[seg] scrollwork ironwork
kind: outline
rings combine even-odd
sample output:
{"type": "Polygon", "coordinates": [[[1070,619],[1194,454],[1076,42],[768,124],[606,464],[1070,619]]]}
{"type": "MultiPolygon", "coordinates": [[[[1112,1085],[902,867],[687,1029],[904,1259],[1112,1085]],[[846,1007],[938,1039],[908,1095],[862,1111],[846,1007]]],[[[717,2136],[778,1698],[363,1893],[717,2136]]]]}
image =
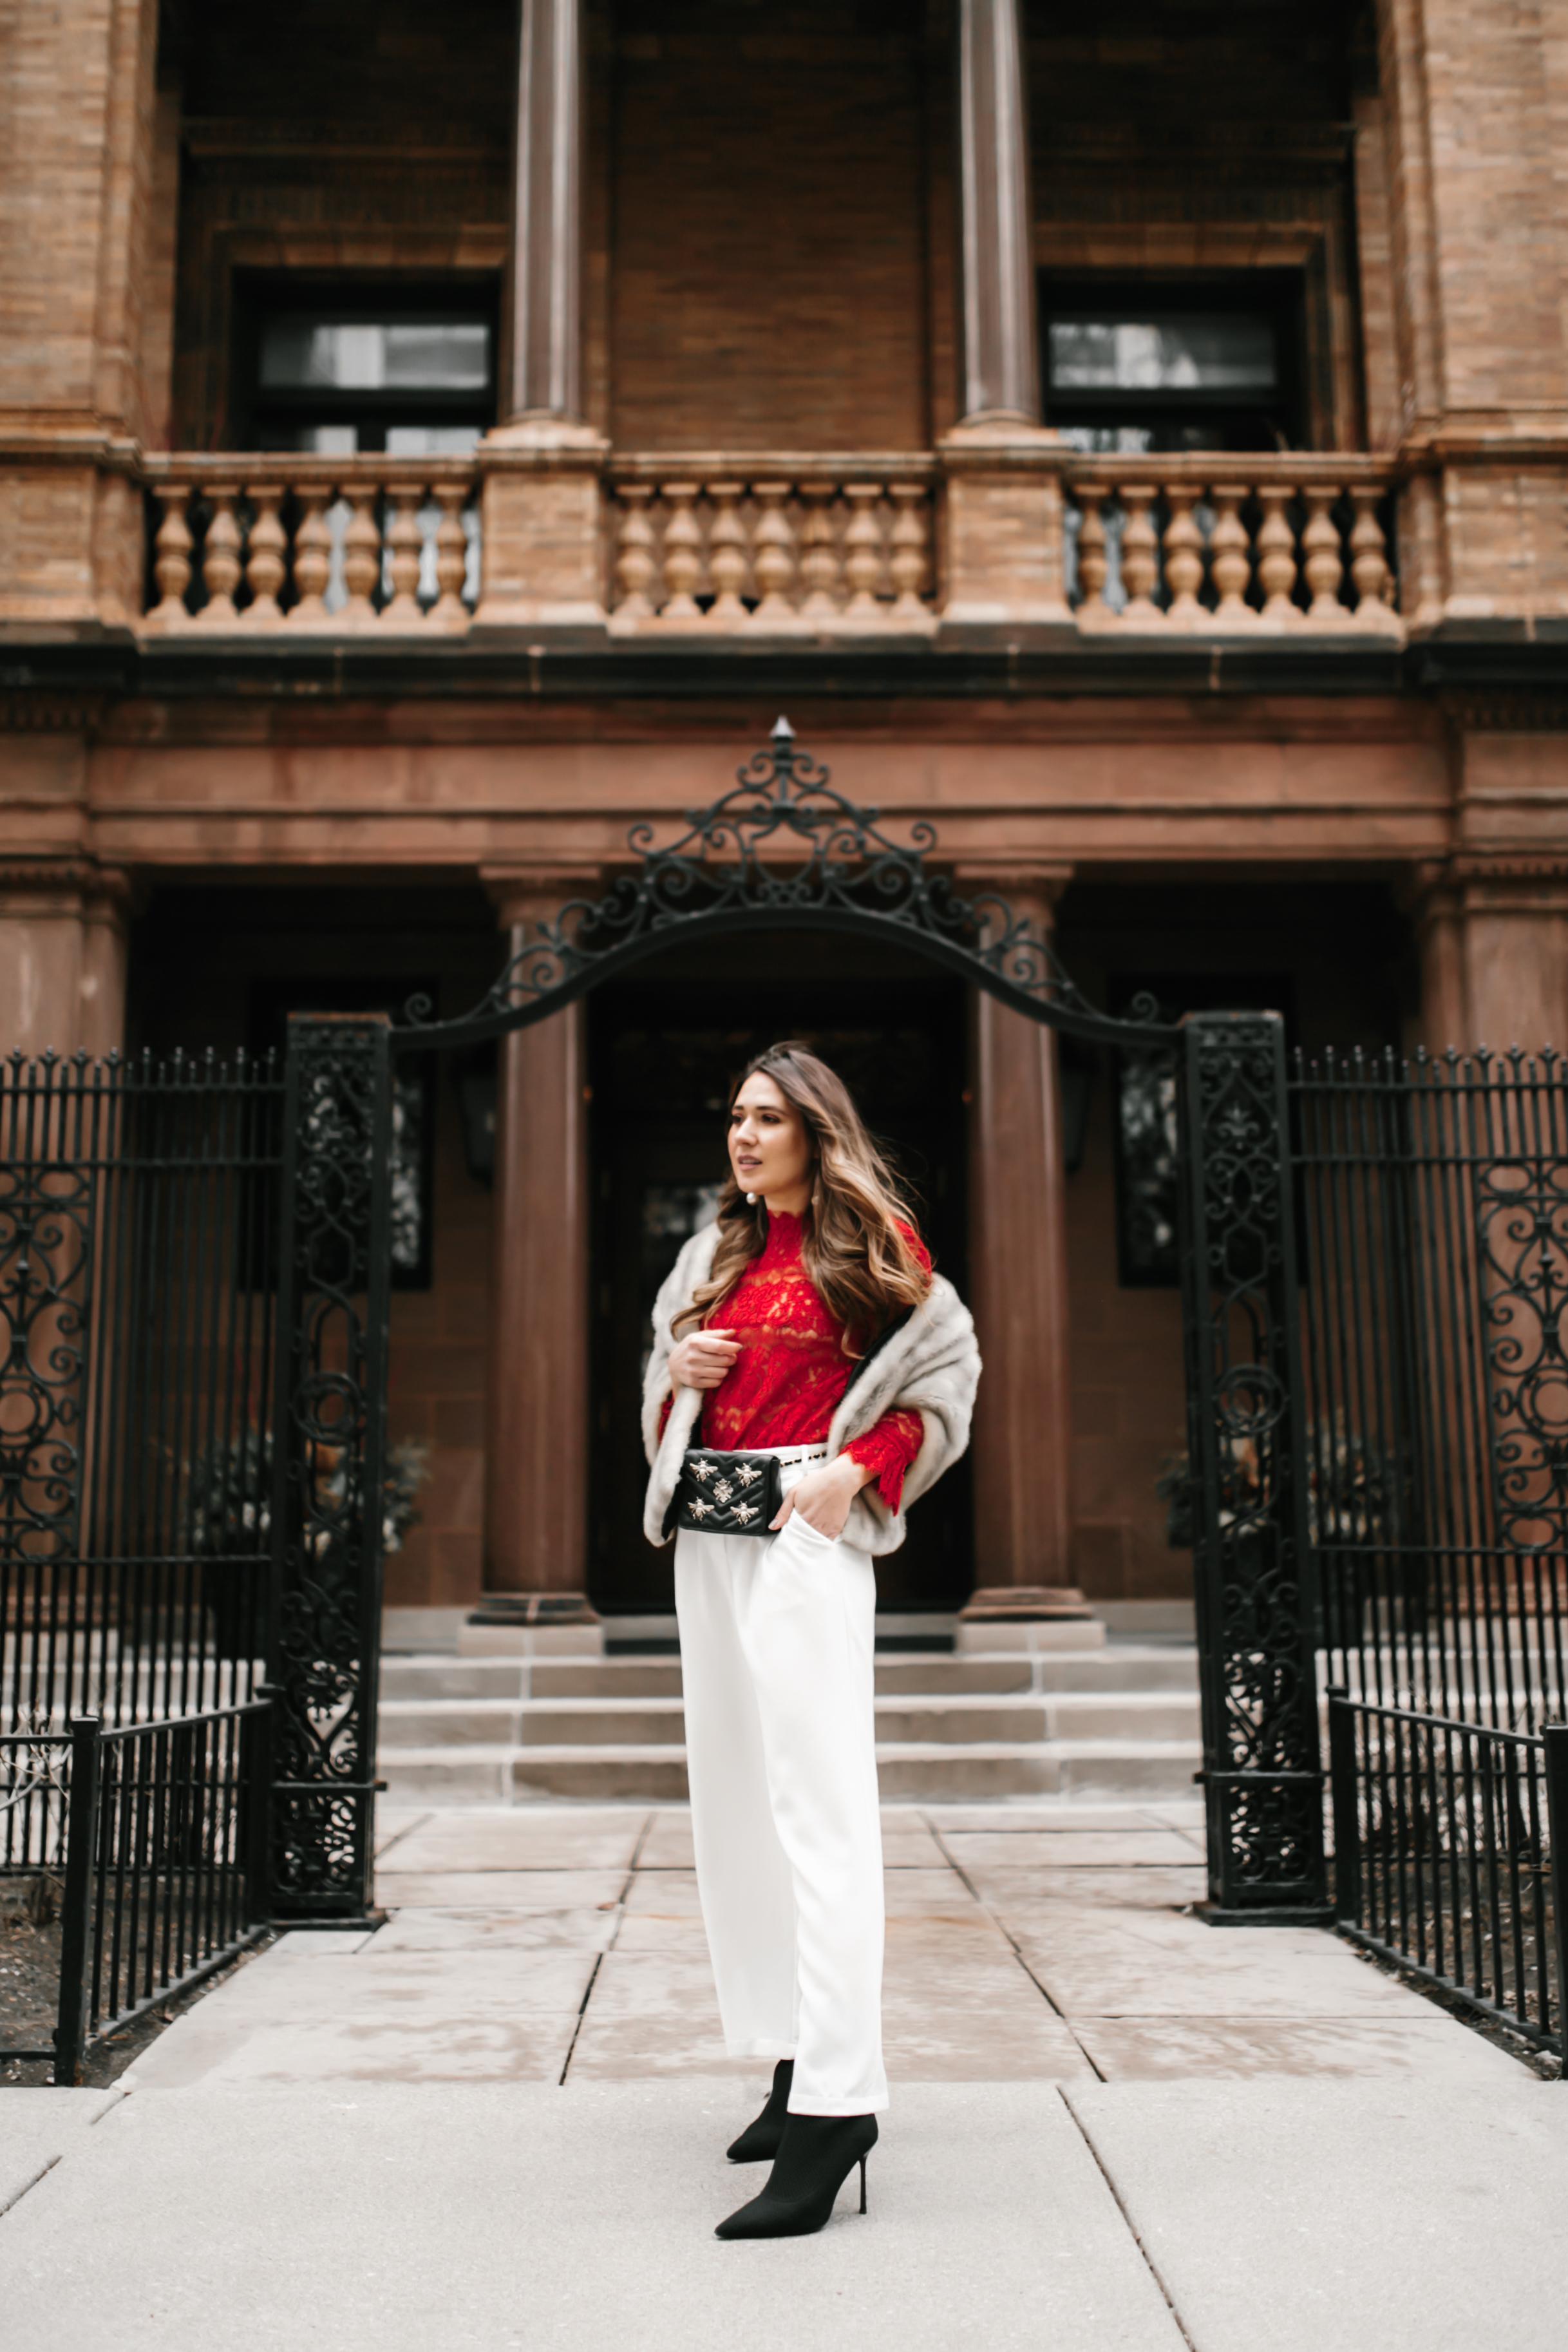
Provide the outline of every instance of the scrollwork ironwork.
{"type": "MultiPolygon", "coordinates": [[[[1568,1171],[1554,1131],[1528,1138],[1527,1089],[1542,1093],[1558,1084],[1555,1055],[1548,1051],[1526,1076],[1521,1055],[1512,1054],[1511,1077],[1500,1093],[1498,1116],[1517,1130],[1475,1165],[1475,1211],[1485,1328],[1493,1500],[1499,1542],[1516,1556],[1560,1558],[1568,1551],[1568,1171]]],[[[1485,1069],[1491,1057],[1477,1056],[1485,1069]]]]}
{"type": "Polygon", "coordinates": [[[0,1558],[29,1575],[74,1558],[79,1547],[84,1343],[92,1260],[95,1203],[91,1171],[61,1154],[58,1135],[67,1106],[66,1069],[48,1053],[29,1068],[21,1055],[12,1056],[10,1097],[16,1114],[26,1104],[25,1130],[9,1137],[0,1166],[0,1558]]]}
{"type": "Polygon", "coordinates": [[[1186,1024],[1183,1097],[1184,1190],[1181,1241],[1191,1465],[1196,1487],[1196,1560],[1212,1903],[1218,1915],[1292,1909],[1316,1916],[1325,1897],[1312,1572],[1296,1322],[1297,1307],[1282,1024],[1274,1014],[1195,1015],[1186,1024]]]}
{"type": "Polygon", "coordinates": [[[401,1050],[472,1044],[541,1018],[680,936],[764,928],[831,929],[878,934],[921,952],[1033,1017],[1082,1037],[1145,1045],[1175,1042],[1151,998],[1141,998],[1121,1020],[1098,1011],[1071,982],[1042,930],[994,890],[966,897],[928,863],[939,838],[929,820],[915,821],[901,842],[882,831],[877,810],[858,807],[831,786],[829,767],[798,748],[789,721],[780,718],[768,742],[737,770],[737,784],[703,811],[687,812],[685,833],[662,847],[653,824],[639,823],[626,837],[637,866],[598,898],[573,898],[532,929],[477,1007],[456,1021],[435,1024],[428,999],[413,999],[396,1041],[401,1050]]]}
{"type": "Polygon", "coordinates": [[[379,1641],[390,1250],[392,1088],[387,1022],[377,1016],[297,1016],[289,1025],[279,1312],[279,1381],[273,1517],[277,1584],[270,1675],[276,1693],[273,1877],[277,1906],[296,1916],[362,1912],[370,1903],[371,1831],[379,1641]]]}

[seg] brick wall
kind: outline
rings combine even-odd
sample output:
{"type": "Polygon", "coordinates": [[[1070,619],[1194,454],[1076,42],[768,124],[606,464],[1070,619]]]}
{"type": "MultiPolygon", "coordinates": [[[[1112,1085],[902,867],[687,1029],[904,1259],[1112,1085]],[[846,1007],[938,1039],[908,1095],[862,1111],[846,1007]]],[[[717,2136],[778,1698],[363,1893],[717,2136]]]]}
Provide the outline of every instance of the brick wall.
{"type": "MultiPolygon", "coordinates": [[[[615,64],[611,288],[612,432],[632,447],[917,447],[927,441],[923,92],[916,38],[848,29],[868,11],[791,8],[774,26],[731,11],[722,33],[622,32],[615,64]]],[[[712,10],[630,11],[645,18],[715,17],[712,10]]]]}

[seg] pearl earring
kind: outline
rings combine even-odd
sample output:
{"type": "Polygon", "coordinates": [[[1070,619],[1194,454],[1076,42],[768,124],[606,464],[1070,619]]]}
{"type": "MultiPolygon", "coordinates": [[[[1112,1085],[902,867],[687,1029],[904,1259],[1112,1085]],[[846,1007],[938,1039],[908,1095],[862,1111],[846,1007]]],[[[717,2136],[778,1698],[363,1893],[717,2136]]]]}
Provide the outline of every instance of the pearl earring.
{"type": "Polygon", "coordinates": [[[747,1205],[755,1205],[758,1195],[753,1192],[747,1192],[745,1196],[747,1205]]]}

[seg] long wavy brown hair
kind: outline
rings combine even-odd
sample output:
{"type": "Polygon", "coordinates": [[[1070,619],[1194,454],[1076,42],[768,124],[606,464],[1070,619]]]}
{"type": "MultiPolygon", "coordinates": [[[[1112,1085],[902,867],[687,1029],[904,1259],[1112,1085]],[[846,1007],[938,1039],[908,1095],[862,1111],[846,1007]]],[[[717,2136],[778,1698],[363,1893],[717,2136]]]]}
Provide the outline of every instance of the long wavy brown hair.
{"type": "MultiPolygon", "coordinates": [[[[749,1064],[731,1090],[731,1106],[748,1077],[759,1073],[769,1077],[803,1120],[812,1155],[812,1195],[803,1223],[802,1254],[807,1273],[834,1319],[843,1326],[845,1352],[856,1355],[894,1316],[924,1300],[931,1281],[901,1229],[915,1223],[881,1152],[867,1131],[848,1089],[833,1070],[798,1041],[772,1045],[749,1064]]],[[[721,1233],[708,1279],[673,1321],[675,1337],[709,1320],[766,1244],[767,1213],[761,1201],[751,1204],[731,1174],[716,1211],[721,1233]]]]}

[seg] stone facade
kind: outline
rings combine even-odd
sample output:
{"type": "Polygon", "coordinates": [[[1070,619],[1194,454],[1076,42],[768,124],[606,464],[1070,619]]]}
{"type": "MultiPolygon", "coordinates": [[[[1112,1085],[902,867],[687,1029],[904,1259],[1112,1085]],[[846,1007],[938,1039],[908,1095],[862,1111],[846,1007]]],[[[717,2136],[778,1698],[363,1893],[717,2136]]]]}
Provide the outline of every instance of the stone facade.
{"type": "MultiPolygon", "coordinates": [[[[534,142],[571,141],[580,217],[528,254],[533,270],[575,269],[581,414],[506,414],[471,458],[331,460],[245,449],[240,314],[256,286],[501,289],[529,227],[513,196],[514,28],[496,8],[287,5],[249,19],[127,0],[68,0],[8,24],[0,299],[0,1045],[25,1052],[241,1044],[258,986],[441,974],[445,1012],[481,991],[514,918],[614,877],[633,823],[667,826],[718,792],[783,708],[844,792],[894,827],[930,819],[953,866],[1044,908],[1077,977],[1102,999],[1142,976],[1195,989],[1279,982],[1305,1045],[1568,1044],[1568,72],[1562,11],[1430,0],[1181,14],[1115,0],[1089,31],[1057,4],[1022,9],[1017,89],[960,98],[957,44],[1013,0],[718,12],[694,0],[549,1],[580,49],[582,105],[530,116],[534,142]],[[1050,279],[1173,283],[1284,272],[1301,289],[1301,449],[1088,457],[1030,413],[1031,299],[1004,266],[1016,236],[1050,279]],[[965,415],[967,383],[1007,383],[1006,415],[965,415]]],[[[592,1010],[504,1056],[495,1189],[468,1165],[455,1069],[435,1087],[435,1282],[394,1301],[394,1429],[435,1447],[423,1527],[390,1567],[391,1598],[455,1606],[485,1589],[593,1590],[609,1201],[632,1164],[591,1107],[606,1020],[592,1010]],[[552,1356],[518,1339],[542,1312],[562,1336],[552,1356]]],[[[901,1600],[962,1598],[953,1582],[1078,1583],[1107,1600],[1179,1594],[1187,1563],[1166,1546],[1153,1479],[1182,1441],[1174,1294],[1118,1278],[1112,1063],[1080,1072],[990,1012],[972,1024],[967,1102],[951,1112],[968,1276],[1012,1380],[980,1434],[988,1499],[948,1570],[920,1568],[901,1600]],[[1087,1081],[1081,1167],[1065,1173],[1063,1103],[1087,1081]]],[[[750,1003],[786,1024],[803,965],[758,965],[750,1003]]],[[[676,1010],[698,983],[675,961],[649,982],[676,1010]]],[[[809,982],[854,997],[850,953],[809,982]]],[[[738,1006],[742,966],[704,984],[738,1006]]]]}

